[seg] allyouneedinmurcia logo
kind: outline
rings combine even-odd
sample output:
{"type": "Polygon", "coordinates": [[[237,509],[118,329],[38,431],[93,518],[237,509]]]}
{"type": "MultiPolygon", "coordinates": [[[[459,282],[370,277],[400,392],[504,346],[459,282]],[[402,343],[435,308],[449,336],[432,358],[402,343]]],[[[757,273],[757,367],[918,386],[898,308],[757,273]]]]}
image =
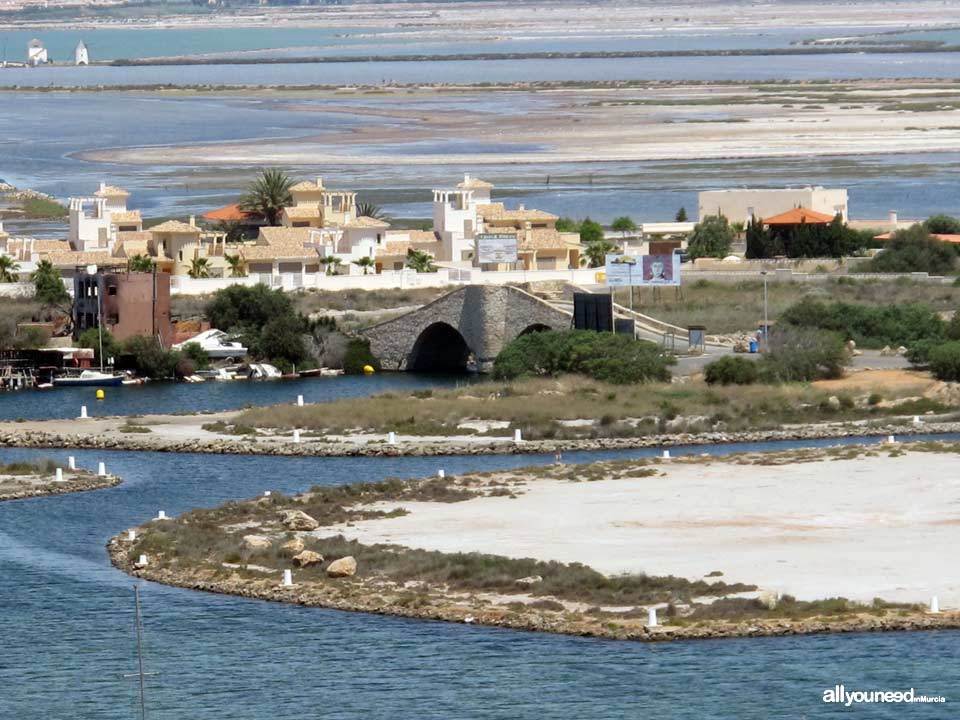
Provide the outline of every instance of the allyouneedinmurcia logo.
{"type": "Polygon", "coordinates": [[[911,703],[946,703],[944,696],[934,695],[930,696],[917,694],[914,688],[903,691],[874,690],[864,691],[859,690],[847,691],[844,685],[840,684],[823,691],[823,702],[841,704],[847,707],[858,704],[890,703],[894,704],[911,703]]]}

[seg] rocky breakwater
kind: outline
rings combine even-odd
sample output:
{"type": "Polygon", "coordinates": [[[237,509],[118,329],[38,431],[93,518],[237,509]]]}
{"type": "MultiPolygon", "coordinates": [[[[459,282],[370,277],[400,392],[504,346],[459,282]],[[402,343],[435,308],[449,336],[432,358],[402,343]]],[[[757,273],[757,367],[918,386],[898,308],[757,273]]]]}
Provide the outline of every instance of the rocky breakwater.
{"type": "Polygon", "coordinates": [[[892,436],[904,438],[919,434],[960,434],[960,422],[936,422],[931,420],[923,423],[904,422],[885,424],[813,424],[780,429],[731,432],[673,433],[637,437],[552,439],[515,442],[508,438],[497,438],[486,441],[466,441],[455,438],[447,440],[407,440],[391,444],[378,440],[363,442],[336,442],[308,439],[298,443],[270,438],[249,438],[183,439],[165,438],[160,435],[117,437],[86,433],[57,433],[34,429],[0,430],[0,447],[39,448],[64,448],[191,453],[264,455],[277,456],[358,456],[369,457],[556,453],[566,451],[609,450],[736,443],[751,443],[892,436]]]}
{"type": "Polygon", "coordinates": [[[59,481],[49,476],[30,475],[21,477],[0,476],[0,501],[14,500],[95,490],[117,486],[122,482],[121,478],[113,475],[101,476],[84,471],[67,471],[59,481]]]}

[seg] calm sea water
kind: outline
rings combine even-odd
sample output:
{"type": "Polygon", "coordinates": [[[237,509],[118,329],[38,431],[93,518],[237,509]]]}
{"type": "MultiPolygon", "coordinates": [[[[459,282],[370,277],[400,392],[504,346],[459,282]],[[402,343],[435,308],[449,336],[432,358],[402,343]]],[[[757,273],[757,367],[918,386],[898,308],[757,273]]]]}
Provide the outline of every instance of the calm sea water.
{"type": "Polygon", "coordinates": [[[234,409],[250,405],[257,406],[296,402],[297,395],[303,395],[305,402],[310,403],[365,396],[394,390],[405,393],[422,388],[451,386],[475,381],[475,376],[435,375],[408,373],[382,373],[370,376],[348,376],[267,381],[208,382],[195,384],[166,382],[148,383],[144,385],[105,388],[105,400],[97,401],[94,387],[64,387],[41,391],[33,390],[0,393],[0,419],[33,419],[70,418],[79,416],[81,406],[85,404],[91,416],[123,415],[157,413],[185,413],[234,409]]]}
{"type": "MultiPolygon", "coordinates": [[[[915,689],[960,698],[960,671],[955,661],[960,632],[938,632],[671,643],[659,645],[580,639],[295,607],[198,593],[146,583],[143,587],[147,670],[161,673],[147,682],[151,719],[248,720],[267,718],[403,718],[537,720],[543,718],[580,719],[833,718],[845,712],[821,702],[822,691],[842,682],[849,688],[915,689]]],[[[292,493],[314,485],[434,474],[439,463],[450,473],[548,463],[553,457],[527,456],[365,459],[228,457],[154,454],[73,452],[81,466],[93,467],[99,459],[126,480],[120,487],[103,491],[0,504],[0,717],[21,720],[64,718],[119,720],[136,716],[136,684],[118,676],[135,669],[131,578],[111,568],[103,545],[112,534],[153,517],[160,507],[171,513],[260,494],[266,488],[292,493]]],[[[949,706],[861,706],[858,716],[877,718],[955,718],[949,706]]],[[[570,463],[644,455],[636,453],[578,453],[565,456],[570,463]]],[[[31,451],[0,451],[0,462],[39,457],[31,451]]],[[[767,445],[718,448],[719,452],[776,447],[767,445]]],[[[66,452],[43,453],[65,462],[66,452]]]]}

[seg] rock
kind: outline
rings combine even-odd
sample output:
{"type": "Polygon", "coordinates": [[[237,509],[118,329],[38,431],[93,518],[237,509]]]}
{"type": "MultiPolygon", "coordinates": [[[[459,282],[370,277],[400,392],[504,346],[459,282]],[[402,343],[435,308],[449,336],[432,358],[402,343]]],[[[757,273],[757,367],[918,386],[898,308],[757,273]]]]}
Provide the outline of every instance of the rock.
{"type": "Polygon", "coordinates": [[[281,547],[282,550],[296,554],[304,550],[304,542],[301,538],[297,537],[282,544],[281,547]]]}
{"type": "Polygon", "coordinates": [[[904,346],[899,346],[896,351],[897,355],[903,356],[904,355],[908,352],[908,348],[904,346]]]}
{"type": "Polygon", "coordinates": [[[846,342],[846,348],[851,352],[855,351],[856,349],[856,345],[855,340],[851,339],[846,342]]]}
{"type": "Polygon", "coordinates": [[[292,558],[293,564],[298,567],[308,567],[312,565],[318,564],[324,561],[324,559],[322,555],[316,552],[308,550],[304,550],[292,558]]]}
{"type": "Polygon", "coordinates": [[[880,355],[886,357],[895,355],[895,352],[888,346],[884,346],[884,348],[880,351],[880,355]]]}
{"type": "Polygon", "coordinates": [[[319,524],[316,520],[304,512],[299,510],[289,510],[282,513],[282,522],[287,529],[291,530],[306,531],[310,531],[318,528],[319,524]]]}
{"type": "Polygon", "coordinates": [[[245,549],[252,550],[260,550],[269,548],[272,544],[272,541],[268,537],[260,535],[244,535],[242,541],[242,545],[245,549]]]}
{"type": "Polygon", "coordinates": [[[348,556],[334,561],[329,565],[326,571],[328,576],[332,578],[336,578],[349,577],[355,575],[357,568],[357,564],[355,558],[351,556],[348,556]]]}
{"type": "Polygon", "coordinates": [[[827,404],[831,409],[835,410],[839,410],[841,405],[839,398],[836,396],[830,396],[827,400],[827,404]]]}
{"type": "Polygon", "coordinates": [[[538,576],[529,576],[518,579],[514,581],[514,585],[521,588],[529,588],[536,584],[541,583],[543,579],[541,576],[537,575],[538,576]]]}

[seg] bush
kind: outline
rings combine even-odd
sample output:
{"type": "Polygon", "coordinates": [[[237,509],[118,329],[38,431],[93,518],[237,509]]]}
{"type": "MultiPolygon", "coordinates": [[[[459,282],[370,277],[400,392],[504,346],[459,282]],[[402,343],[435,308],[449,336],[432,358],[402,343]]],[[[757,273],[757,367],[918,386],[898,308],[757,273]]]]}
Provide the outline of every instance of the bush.
{"type": "MultiPolygon", "coordinates": [[[[100,351],[101,335],[97,328],[89,328],[79,335],[78,342],[79,347],[93,349],[95,354],[95,362],[100,363],[99,353],[100,351]]],[[[117,356],[121,351],[121,345],[108,330],[102,330],[102,342],[104,361],[108,358],[117,356]]]]}
{"type": "Polygon", "coordinates": [[[838,334],[821,330],[788,326],[775,328],[771,331],[763,353],[761,373],[768,382],[800,382],[842,377],[844,366],[849,362],[849,353],[842,338],[838,334]]]}
{"type": "Polygon", "coordinates": [[[859,346],[880,348],[886,345],[909,345],[923,339],[940,339],[944,336],[945,324],[934,310],[924,304],[906,304],[875,307],[842,302],[826,303],[806,298],[799,303],[787,309],[779,318],[781,323],[801,327],[822,329],[839,333],[845,339],[853,339],[859,346]]]}
{"type": "Polygon", "coordinates": [[[180,352],[171,350],[166,352],[155,339],[147,336],[134,336],[127,339],[123,344],[122,353],[131,356],[139,374],[155,379],[168,379],[176,377],[178,364],[181,358],[180,352]]]}
{"type": "Polygon", "coordinates": [[[667,381],[671,378],[668,366],[676,361],[654,343],[635,339],[631,336],[582,330],[546,331],[521,336],[507,345],[495,359],[493,375],[495,379],[509,380],[522,377],[543,376],[556,376],[567,373],[579,373],[604,382],[622,384],[652,381],[667,381]]]}
{"type": "Polygon", "coordinates": [[[209,356],[199,343],[190,342],[186,344],[181,351],[184,358],[192,363],[194,369],[207,369],[209,366],[209,356]]]}
{"type": "Polygon", "coordinates": [[[353,338],[348,342],[343,364],[343,369],[345,374],[357,375],[364,373],[364,366],[369,365],[377,371],[381,369],[378,359],[374,357],[370,349],[369,341],[365,339],[353,338]]]}
{"type": "Polygon", "coordinates": [[[923,339],[915,342],[910,345],[906,354],[906,358],[914,365],[925,366],[929,363],[930,351],[934,348],[942,344],[942,340],[938,339],[923,339]]]}
{"type": "Polygon", "coordinates": [[[936,234],[960,234],[960,220],[954,217],[944,214],[937,214],[930,217],[923,222],[923,226],[929,233],[936,234]]]}
{"type": "Polygon", "coordinates": [[[935,377],[944,381],[960,381],[960,341],[951,341],[933,347],[929,352],[929,366],[935,377]]]}
{"type": "Polygon", "coordinates": [[[734,239],[734,233],[726,217],[719,215],[706,217],[699,223],[695,227],[688,244],[688,253],[692,259],[703,257],[722,258],[729,255],[731,245],[734,239]]]}
{"type": "Polygon", "coordinates": [[[756,383],[759,377],[759,371],[756,362],[745,358],[728,355],[710,363],[704,368],[704,379],[709,384],[732,385],[730,384],[743,385],[756,383]]]}
{"type": "Polygon", "coordinates": [[[946,274],[954,271],[958,255],[950,244],[931,237],[927,229],[920,225],[915,225],[908,229],[897,231],[886,244],[886,249],[877,255],[866,264],[868,271],[886,273],[927,272],[933,274],[946,274]]]}

